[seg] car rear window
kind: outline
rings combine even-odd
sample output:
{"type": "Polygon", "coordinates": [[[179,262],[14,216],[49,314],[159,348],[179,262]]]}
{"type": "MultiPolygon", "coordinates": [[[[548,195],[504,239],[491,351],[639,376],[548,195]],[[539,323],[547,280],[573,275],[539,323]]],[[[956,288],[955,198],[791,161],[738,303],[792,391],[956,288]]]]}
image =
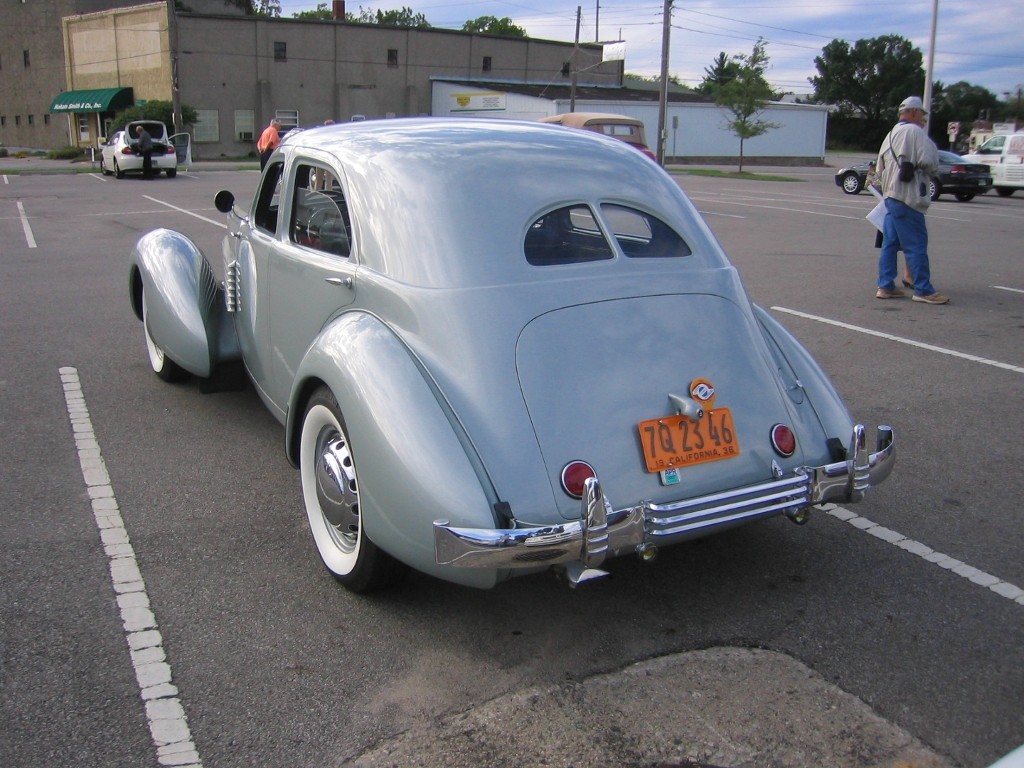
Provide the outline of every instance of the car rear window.
{"type": "Polygon", "coordinates": [[[659,219],[649,214],[623,206],[606,204],[601,207],[605,217],[612,229],[614,237],[627,257],[640,258],[684,257],[693,253],[686,242],[671,228],[659,219]]]}
{"type": "Polygon", "coordinates": [[[639,131],[637,126],[627,124],[609,123],[594,123],[587,125],[590,129],[613,137],[639,140],[639,131]]]}
{"type": "MultiPolygon", "coordinates": [[[[538,218],[527,231],[524,244],[524,251],[528,263],[537,266],[574,264],[614,259],[615,251],[588,205],[576,204],[551,211],[538,218]]],[[[613,237],[625,256],[632,258],[650,258],[679,257],[690,255],[691,251],[687,244],[673,229],[656,217],[636,209],[620,205],[604,204],[600,208],[613,237]]]]}

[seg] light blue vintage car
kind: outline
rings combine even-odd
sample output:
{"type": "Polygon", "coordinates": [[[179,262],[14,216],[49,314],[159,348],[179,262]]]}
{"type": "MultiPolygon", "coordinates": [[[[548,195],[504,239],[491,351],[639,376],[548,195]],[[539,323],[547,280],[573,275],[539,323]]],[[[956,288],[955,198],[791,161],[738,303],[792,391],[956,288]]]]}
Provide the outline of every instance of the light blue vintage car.
{"type": "Polygon", "coordinates": [[[392,584],[410,568],[457,583],[488,588],[507,578],[554,567],[574,585],[602,574],[607,559],[628,553],[649,559],[662,547],[777,514],[804,523],[813,504],[857,501],[893,469],[893,430],[880,426],[870,446],[865,427],[854,423],[823,370],[781,325],[749,300],[738,273],[679,186],[662,168],[622,142],[589,132],[532,123],[422,118],[328,126],[292,133],[270,159],[248,211],[237,210],[230,192],[217,195],[217,208],[229,214],[222,278],[187,236],[161,228],[144,236],[132,251],[129,282],[132,308],[144,324],[151,366],[162,379],[198,376],[212,390],[219,375],[241,363],[267,408],[284,424],[286,458],[299,468],[306,511],[315,546],[330,572],[350,590],[364,591],[392,584]]]}

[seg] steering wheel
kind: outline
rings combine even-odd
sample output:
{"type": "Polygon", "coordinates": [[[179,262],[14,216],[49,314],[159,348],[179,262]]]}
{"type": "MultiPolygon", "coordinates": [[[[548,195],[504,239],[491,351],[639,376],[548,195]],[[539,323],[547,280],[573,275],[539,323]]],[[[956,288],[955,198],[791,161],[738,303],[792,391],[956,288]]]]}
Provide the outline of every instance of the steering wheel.
{"type": "Polygon", "coordinates": [[[310,242],[318,242],[320,239],[321,228],[328,215],[335,213],[328,208],[321,208],[314,211],[307,222],[306,227],[306,234],[310,242]]]}

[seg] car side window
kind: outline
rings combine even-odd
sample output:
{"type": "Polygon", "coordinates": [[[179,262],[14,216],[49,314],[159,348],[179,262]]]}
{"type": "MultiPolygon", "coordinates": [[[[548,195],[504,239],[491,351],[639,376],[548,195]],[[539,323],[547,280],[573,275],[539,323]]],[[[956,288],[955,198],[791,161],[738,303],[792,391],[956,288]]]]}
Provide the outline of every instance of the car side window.
{"type": "Polygon", "coordinates": [[[254,216],[254,223],[256,227],[271,234],[276,234],[278,223],[278,213],[280,205],[280,192],[282,175],[284,164],[280,160],[267,166],[263,176],[261,185],[257,195],[254,216]]]}
{"type": "Polygon", "coordinates": [[[298,165],[296,175],[290,227],[290,239],[297,244],[342,257],[349,257],[351,253],[351,229],[345,197],[339,181],[332,171],[322,166],[298,165]]]}
{"type": "Polygon", "coordinates": [[[602,211],[606,220],[612,229],[613,235],[627,257],[636,258],[649,258],[682,257],[691,255],[692,251],[684,240],[672,229],[658,218],[638,210],[619,205],[603,204],[602,211]]]}
{"type": "Polygon", "coordinates": [[[614,258],[614,253],[597,223],[589,206],[578,204],[557,209],[541,216],[528,229],[524,243],[525,256],[529,264],[537,266],[559,265],[590,262],[614,258]]]}

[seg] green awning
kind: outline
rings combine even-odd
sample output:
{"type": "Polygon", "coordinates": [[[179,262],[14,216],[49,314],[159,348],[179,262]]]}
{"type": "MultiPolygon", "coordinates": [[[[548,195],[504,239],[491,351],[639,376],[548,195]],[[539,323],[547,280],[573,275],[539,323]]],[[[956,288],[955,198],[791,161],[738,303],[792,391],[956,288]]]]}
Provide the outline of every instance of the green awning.
{"type": "Polygon", "coordinates": [[[115,111],[130,106],[134,103],[133,90],[130,86],[125,88],[113,88],[67,91],[60,94],[51,102],[50,113],[68,112],[75,113],[115,111]]]}

